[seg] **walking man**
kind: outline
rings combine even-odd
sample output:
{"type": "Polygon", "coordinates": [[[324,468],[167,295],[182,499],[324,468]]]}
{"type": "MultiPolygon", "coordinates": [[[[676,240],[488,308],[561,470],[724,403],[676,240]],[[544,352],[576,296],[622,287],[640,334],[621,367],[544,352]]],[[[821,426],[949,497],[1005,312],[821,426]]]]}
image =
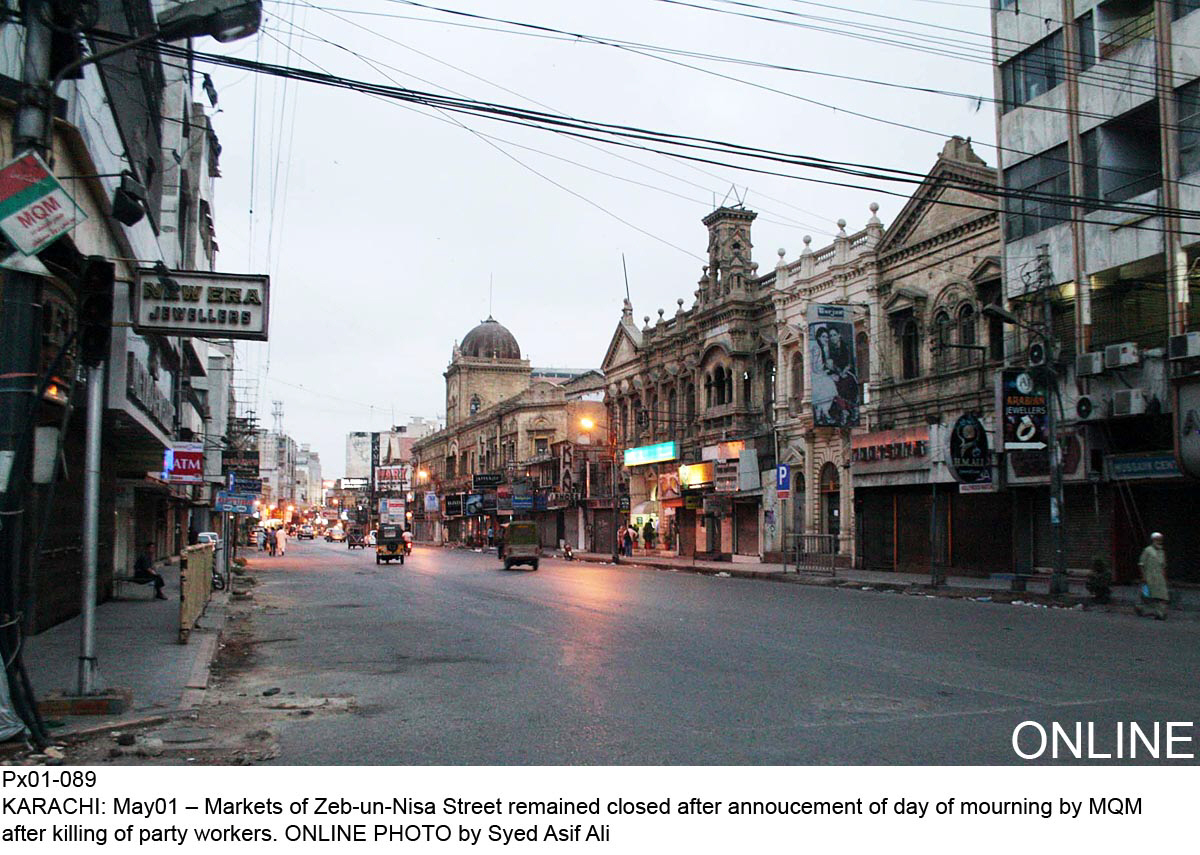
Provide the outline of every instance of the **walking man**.
{"type": "Polygon", "coordinates": [[[269,555],[273,557],[276,555],[277,549],[277,529],[272,528],[267,531],[267,544],[269,555]]]}
{"type": "Polygon", "coordinates": [[[1150,538],[1150,544],[1142,551],[1138,565],[1143,579],[1143,601],[1137,605],[1138,615],[1151,615],[1157,620],[1165,620],[1167,616],[1167,608],[1169,600],[1169,591],[1166,579],[1166,562],[1164,546],[1164,535],[1155,531],[1150,538]]]}
{"type": "Polygon", "coordinates": [[[282,557],[286,554],[286,546],[289,535],[284,527],[280,527],[276,532],[278,554],[282,557]]]}

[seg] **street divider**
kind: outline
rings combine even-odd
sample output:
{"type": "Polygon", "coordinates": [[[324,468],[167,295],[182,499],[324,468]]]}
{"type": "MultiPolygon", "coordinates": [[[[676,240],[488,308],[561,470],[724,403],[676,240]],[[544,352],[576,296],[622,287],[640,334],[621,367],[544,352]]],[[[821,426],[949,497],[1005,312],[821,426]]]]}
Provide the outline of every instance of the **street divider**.
{"type": "Polygon", "coordinates": [[[191,631],[207,606],[212,593],[212,579],[215,545],[210,543],[187,546],[181,554],[180,581],[180,618],[179,643],[184,644],[188,642],[191,631]]]}

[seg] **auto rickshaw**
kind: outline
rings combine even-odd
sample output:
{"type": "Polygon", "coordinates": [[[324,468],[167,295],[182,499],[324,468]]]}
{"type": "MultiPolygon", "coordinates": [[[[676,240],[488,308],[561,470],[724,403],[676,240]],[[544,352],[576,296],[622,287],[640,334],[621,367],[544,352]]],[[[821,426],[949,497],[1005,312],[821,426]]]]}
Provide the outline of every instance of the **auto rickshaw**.
{"type": "Polygon", "coordinates": [[[405,560],[405,543],[400,525],[384,524],[379,527],[376,540],[376,564],[385,563],[397,558],[402,565],[405,560]]]}
{"type": "Polygon", "coordinates": [[[365,549],[366,545],[366,540],[362,526],[351,526],[348,530],[346,536],[347,548],[350,549],[356,548],[365,549]]]}

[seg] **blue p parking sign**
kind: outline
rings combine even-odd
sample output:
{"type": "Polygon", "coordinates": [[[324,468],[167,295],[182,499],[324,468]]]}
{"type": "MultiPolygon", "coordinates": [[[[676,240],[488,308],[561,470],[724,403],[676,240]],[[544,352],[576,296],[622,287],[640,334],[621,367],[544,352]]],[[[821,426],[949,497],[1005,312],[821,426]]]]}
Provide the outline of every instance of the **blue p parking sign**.
{"type": "Polygon", "coordinates": [[[788,498],[790,495],[790,465],[786,464],[780,464],[776,466],[777,478],[777,496],[780,498],[788,498]]]}

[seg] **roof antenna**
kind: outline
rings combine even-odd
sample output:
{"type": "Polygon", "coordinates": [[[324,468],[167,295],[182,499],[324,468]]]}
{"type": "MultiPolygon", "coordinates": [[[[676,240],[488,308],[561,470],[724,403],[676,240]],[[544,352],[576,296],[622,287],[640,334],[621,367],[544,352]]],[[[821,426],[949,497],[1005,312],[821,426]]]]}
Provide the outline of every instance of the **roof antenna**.
{"type": "Polygon", "coordinates": [[[489,318],[493,318],[493,295],[494,273],[489,273],[489,318]]]}
{"type": "Polygon", "coordinates": [[[625,283],[626,299],[631,302],[627,269],[625,259],[625,255],[622,251],[621,257],[625,283]]]}

